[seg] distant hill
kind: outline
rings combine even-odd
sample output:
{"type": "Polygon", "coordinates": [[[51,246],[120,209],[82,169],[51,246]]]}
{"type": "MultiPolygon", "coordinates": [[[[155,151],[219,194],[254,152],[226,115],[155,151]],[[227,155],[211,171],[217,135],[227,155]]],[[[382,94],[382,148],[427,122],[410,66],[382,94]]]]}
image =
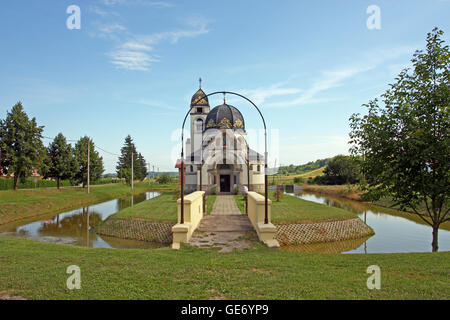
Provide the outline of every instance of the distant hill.
{"type": "Polygon", "coordinates": [[[312,161],[302,165],[295,165],[283,166],[278,169],[279,174],[288,175],[303,175],[322,168],[322,169],[319,174],[322,172],[324,167],[328,164],[328,161],[333,158],[328,158],[324,159],[320,159],[312,162],[312,161]]]}

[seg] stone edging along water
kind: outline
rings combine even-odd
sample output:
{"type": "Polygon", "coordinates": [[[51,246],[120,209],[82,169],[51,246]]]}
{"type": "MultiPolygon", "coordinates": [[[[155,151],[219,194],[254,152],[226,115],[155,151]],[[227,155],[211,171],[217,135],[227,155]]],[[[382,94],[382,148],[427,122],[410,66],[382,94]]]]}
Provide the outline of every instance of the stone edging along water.
{"type": "Polygon", "coordinates": [[[353,219],[333,221],[322,221],[314,223],[276,224],[277,231],[276,238],[279,241],[280,245],[303,244],[322,243],[362,238],[374,234],[373,230],[357,217],[353,219]]]}
{"type": "Polygon", "coordinates": [[[170,222],[166,223],[162,222],[152,222],[140,220],[128,219],[108,219],[103,223],[99,227],[95,228],[95,232],[100,235],[114,237],[124,239],[135,240],[168,244],[172,243],[172,228],[175,224],[170,222]]]}
{"type": "MultiPolygon", "coordinates": [[[[322,243],[363,238],[374,234],[373,230],[357,217],[353,219],[333,221],[323,221],[312,223],[303,223],[281,224],[276,225],[277,231],[276,238],[281,245],[304,244],[322,243]]],[[[136,240],[168,244],[172,243],[172,227],[175,223],[153,222],[140,220],[118,219],[108,219],[96,229],[96,234],[125,239],[136,240]]]]}

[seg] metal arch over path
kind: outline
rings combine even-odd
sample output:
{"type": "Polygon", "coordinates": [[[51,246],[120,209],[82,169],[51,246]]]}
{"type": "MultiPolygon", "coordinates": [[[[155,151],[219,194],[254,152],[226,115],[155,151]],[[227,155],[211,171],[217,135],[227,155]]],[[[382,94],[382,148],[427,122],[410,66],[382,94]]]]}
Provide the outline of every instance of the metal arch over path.
{"type": "Polygon", "coordinates": [[[268,224],[268,181],[267,174],[268,168],[267,135],[267,130],[266,123],[261,111],[255,103],[248,98],[240,94],[234,92],[226,91],[218,91],[206,95],[204,94],[196,99],[194,102],[192,102],[189,110],[184,118],[182,126],[181,135],[181,142],[182,146],[181,155],[181,172],[180,176],[181,180],[180,186],[181,192],[181,223],[184,223],[184,127],[187,119],[192,110],[200,100],[217,94],[221,94],[225,95],[227,94],[234,95],[240,97],[244,99],[254,106],[260,115],[263,122],[265,135],[265,152],[264,156],[265,166],[264,178],[265,198],[265,224],[268,224]]]}

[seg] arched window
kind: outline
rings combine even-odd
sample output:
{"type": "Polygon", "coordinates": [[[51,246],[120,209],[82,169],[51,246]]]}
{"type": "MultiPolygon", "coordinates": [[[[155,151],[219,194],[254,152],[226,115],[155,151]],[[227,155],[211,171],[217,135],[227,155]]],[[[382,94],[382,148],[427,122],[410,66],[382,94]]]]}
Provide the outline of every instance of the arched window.
{"type": "Polygon", "coordinates": [[[195,123],[196,131],[201,132],[203,131],[203,120],[199,118],[200,119],[197,119],[195,123]]]}

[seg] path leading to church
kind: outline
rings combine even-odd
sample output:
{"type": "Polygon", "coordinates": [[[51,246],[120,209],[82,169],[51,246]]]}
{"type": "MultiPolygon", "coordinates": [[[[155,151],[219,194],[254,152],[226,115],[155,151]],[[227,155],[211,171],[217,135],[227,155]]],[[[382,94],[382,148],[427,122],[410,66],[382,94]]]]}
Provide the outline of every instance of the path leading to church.
{"type": "Polygon", "coordinates": [[[256,234],[247,216],[241,213],[232,195],[218,195],[215,202],[213,209],[210,215],[206,215],[201,221],[199,226],[190,239],[190,245],[202,248],[220,247],[220,252],[230,252],[237,248],[238,250],[252,247],[252,241],[257,239],[256,234]]]}

